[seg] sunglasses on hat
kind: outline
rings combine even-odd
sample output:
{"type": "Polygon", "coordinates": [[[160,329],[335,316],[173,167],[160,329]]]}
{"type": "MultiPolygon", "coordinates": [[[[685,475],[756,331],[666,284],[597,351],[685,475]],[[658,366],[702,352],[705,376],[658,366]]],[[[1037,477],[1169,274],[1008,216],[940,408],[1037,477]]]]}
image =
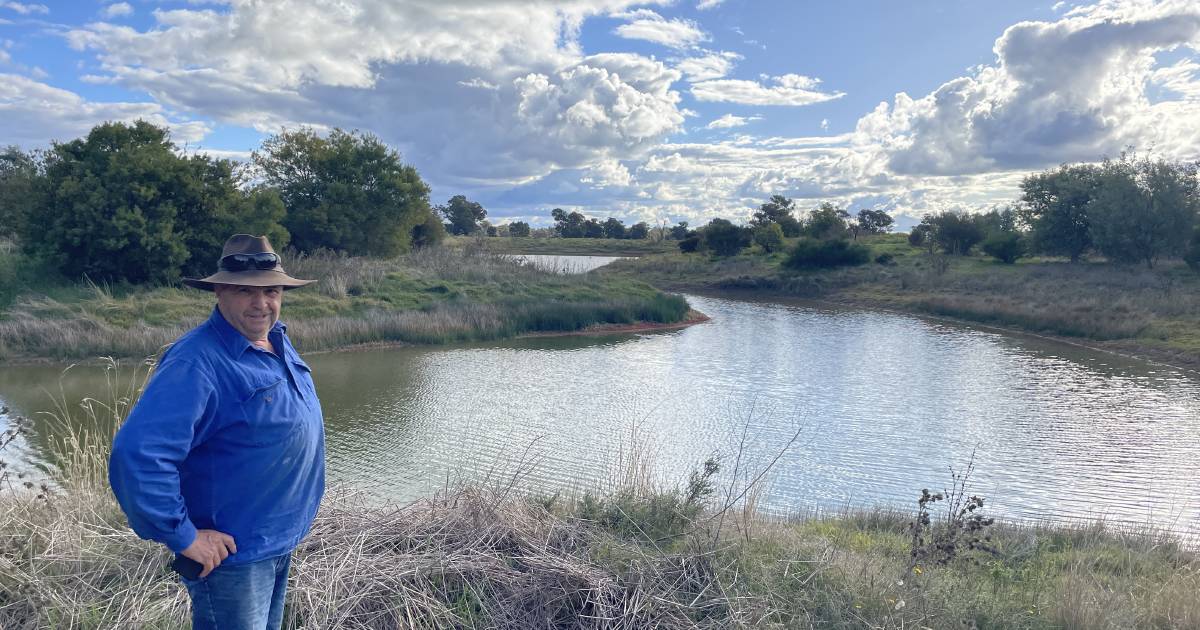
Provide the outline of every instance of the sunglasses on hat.
{"type": "Polygon", "coordinates": [[[249,270],[274,270],[279,264],[279,258],[275,253],[266,252],[253,254],[232,254],[221,258],[218,265],[220,270],[231,272],[241,272],[249,270]]]}

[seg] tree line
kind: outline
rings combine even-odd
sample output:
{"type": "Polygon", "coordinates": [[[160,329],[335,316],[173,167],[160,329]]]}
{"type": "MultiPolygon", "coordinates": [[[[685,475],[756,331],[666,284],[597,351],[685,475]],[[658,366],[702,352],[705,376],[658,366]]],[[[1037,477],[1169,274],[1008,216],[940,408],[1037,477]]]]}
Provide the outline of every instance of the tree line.
{"type": "MultiPolygon", "coordinates": [[[[1190,266],[1200,271],[1200,180],[1197,163],[1177,162],[1127,154],[1096,164],[1068,164],[1024,177],[1019,198],[1012,204],[980,213],[945,211],[928,214],[909,232],[909,243],[933,253],[964,256],[979,250],[1005,264],[1032,254],[1067,257],[1073,263],[1094,254],[1116,263],[1155,265],[1161,258],[1182,258],[1190,266]]],[[[700,229],[689,229],[685,222],[669,230],[683,252],[707,251],[720,256],[731,256],[755,244],[766,254],[783,249],[785,238],[797,238],[783,264],[795,267],[827,266],[867,262],[868,251],[855,245],[858,235],[890,231],[894,220],[883,210],[862,209],[856,215],[825,201],[798,219],[794,201],[775,194],[756,211],[748,225],[736,225],[726,219],[714,219],[700,229]]]]}
{"type": "Polygon", "coordinates": [[[429,204],[429,189],[412,166],[401,163],[400,156],[372,134],[335,130],[323,136],[308,128],[269,137],[248,164],[181,152],[164,128],[139,121],[98,124],[83,138],[51,145],[46,151],[24,152],[13,146],[0,151],[0,236],[18,241],[27,255],[45,262],[69,277],[87,276],[95,280],[161,283],[210,272],[226,238],[236,231],[267,235],[278,249],[288,246],[304,252],[326,249],[357,255],[392,256],[442,239],[446,228],[429,204]]]}
{"type": "Polygon", "coordinates": [[[716,218],[700,228],[692,229],[684,221],[669,230],[670,237],[679,241],[678,246],[682,252],[708,252],[718,256],[733,256],[755,245],[766,255],[786,250],[785,239],[796,239],[791,245],[783,262],[785,266],[796,268],[825,267],[863,263],[869,260],[869,248],[857,242],[859,235],[888,233],[892,230],[895,221],[886,211],[878,209],[861,209],[853,216],[846,209],[829,202],[822,202],[799,218],[794,200],[781,195],[772,195],[769,200],[760,205],[747,225],[738,225],[726,219],[716,218]]]}
{"type": "Polygon", "coordinates": [[[1197,176],[1197,164],[1123,154],[1118,159],[1107,159],[1099,164],[1066,164],[1023,178],[1020,197],[1014,205],[977,215],[946,212],[926,216],[910,234],[910,244],[951,254],[967,255],[977,243],[985,253],[1009,264],[1030,253],[1064,257],[1075,263],[1091,255],[1099,255],[1112,262],[1153,266],[1161,259],[1182,257],[1189,265],[1200,269],[1200,181],[1197,176]]]}

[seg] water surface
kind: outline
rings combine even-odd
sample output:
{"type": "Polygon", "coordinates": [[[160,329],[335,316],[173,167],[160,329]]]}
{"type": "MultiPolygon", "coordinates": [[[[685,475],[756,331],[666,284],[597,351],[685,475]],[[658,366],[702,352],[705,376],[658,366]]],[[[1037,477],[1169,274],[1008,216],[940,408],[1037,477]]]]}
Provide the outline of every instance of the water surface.
{"type": "MultiPolygon", "coordinates": [[[[601,488],[620,474],[619,458],[633,447],[650,461],[659,480],[680,481],[712,454],[724,457],[727,479],[740,450],[742,471],[759,471],[799,431],[800,437],[777,462],[760,505],[773,511],[792,512],[880,505],[910,507],[923,487],[939,489],[949,484],[949,465],[962,470],[974,452],[972,487],[998,513],[1015,518],[1096,518],[1166,527],[1192,536],[1200,531],[1200,381],[1182,371],[1035,339],[890,313],[688,296],[713,321],[677,331],[602,337],[539,338],[460,347],[412,347],[308,356],[327,416],[329,476],[384,497],[405,499],[427,493],[456,478],[485,479],[541,491],[601,488]]],[[[59,389],[61,367],[0,368],[0,403],[26,415],[47,407],[45,389],[59,389]]],[[[69,399],[102,391],[102,370],[77,366],[61,381],[69,399]]],[[[38,458],[37,436],[25,456],[38,458]]]]}

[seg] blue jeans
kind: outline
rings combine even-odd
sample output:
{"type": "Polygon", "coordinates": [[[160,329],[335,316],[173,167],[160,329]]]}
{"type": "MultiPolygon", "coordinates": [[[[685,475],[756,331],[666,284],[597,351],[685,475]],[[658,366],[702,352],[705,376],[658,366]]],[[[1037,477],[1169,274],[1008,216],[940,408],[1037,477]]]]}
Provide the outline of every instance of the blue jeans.
{"type": "Polygon", "coordinates": [[[291,553],[242,565],[220,565],[204,578],[197,580],[181,579],[191,595],[193,630],[277,630],[281,628],[291,553]]]}

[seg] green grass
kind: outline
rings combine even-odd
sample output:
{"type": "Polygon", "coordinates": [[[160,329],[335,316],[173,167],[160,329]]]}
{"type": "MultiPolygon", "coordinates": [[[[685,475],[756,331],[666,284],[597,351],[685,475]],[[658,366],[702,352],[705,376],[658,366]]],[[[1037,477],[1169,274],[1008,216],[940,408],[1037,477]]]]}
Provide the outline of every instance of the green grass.
{"type": "MultiPolygon", "coordinates": [[[[540,271],[474,247],[428,249],[394,260],[343,257],[329,254],[293,257],[284,266],[295,277],[319,279],[317,285],[286,292],[281,318],[289,323],[292,337],[303,351],[332,349],[357,344],[387,342],[436,343],[488,340],[529,333],[575,331],[595,325],[681,322],[689,312],[687,302],[632,279],[594,274],[571,276],[540,271]]],[[[106,356],[139,358],[156,354],[160,348],[209,315],[214,301],[212,294],[181,287],[98,286],[90,283],[46,282],[20,285],[21,278],[6,285],[11,296],[0,317],[0,359],[44,358],[83,359],[106,356]]]]}
{"type": "Polygon", "coordinates": [[[982,256],[959,257],[934,255],[908,245],[904,235],[879,235],[859,239],[871,248],[873,260],[884,252],[893,256],[893,265],[870,263],[858,267],[824,270],[789,270],[782,266],[783,254],[762,255],[752,250],[734,257],[718,258],[703,254],[662,254],[614,263],[601,272],[639,278],[659,287],[674,290],[740,290],[764,294],[825,299],[852,305],[882,307],[956,318],[1039,333],[1080,339],[1184,365],[1200,365],[1200,276],[1178,261],[1162,262],[1154,269],[1097,262],[1070,263],[1060,259],[1030,258],[1009,266],[982,256]]]}

